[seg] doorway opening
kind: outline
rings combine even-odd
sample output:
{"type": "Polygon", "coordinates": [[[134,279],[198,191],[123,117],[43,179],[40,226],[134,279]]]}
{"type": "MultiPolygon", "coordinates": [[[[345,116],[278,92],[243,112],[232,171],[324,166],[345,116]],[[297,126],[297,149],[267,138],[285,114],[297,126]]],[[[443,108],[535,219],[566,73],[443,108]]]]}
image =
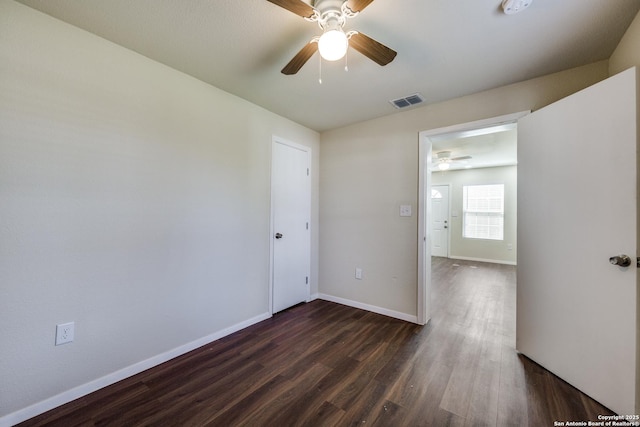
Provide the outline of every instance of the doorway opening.
{"type": "Polygon", "coordinates": [[[419,163],[418,252],[418,323],[426,324],[431,316],[431,255],[472,261],[496,262],[515,265],[516,256],[515,165],[517,158],[514,145],[510,150],[506,148],[515,142],[517,120],[530,112],[526,111],[503,116],[420,132],[419,139],[419,163]],[[464,236],[465,223],[477,230],[495,228],[501,211],[494,206],[485,207],[489,200],[475,200],[475,204],[464,203],[465,186],[484,184],[497,184],[508,179],[509,199],[509,221],[504,208],[502,219],[506,239],[489,239],[464,236]],[[441,193],[444,185],[448,188],[448,206],[432,202],[433,187],[441,193]],[[444,218],[439,218],[440,223],[433,223],[436,214],[444,218]],[[446,255],[441,247],[446,243],[446,255]]]}

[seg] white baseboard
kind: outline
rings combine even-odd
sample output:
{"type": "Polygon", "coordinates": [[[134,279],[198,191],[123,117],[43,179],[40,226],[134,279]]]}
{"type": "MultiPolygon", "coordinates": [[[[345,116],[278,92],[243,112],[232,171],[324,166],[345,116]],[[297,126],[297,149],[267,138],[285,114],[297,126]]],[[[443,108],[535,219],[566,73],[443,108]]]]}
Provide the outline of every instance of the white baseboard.
{"type": "Polygon", "coordinates": [[[411,315],[404,313],[380,307],[338,297],[330,295],[319,293],[316,298],[356,308],[361,309],[406,321],[418,324],[418,320],[416,315],[411,315]]]}
{"type": "Polygon", "coordinates": [[[490,259],[486,259],[470,257],[455,256],[451,256],[448,258],[453,259],[471,261],[482,262],[498,264],[508,265],[512,265],[516,266],[517,262],[512,261],[498,260],[490,259]]]}
{"type": "Polygon", "coordinates": [[[98,390],[146,370],[203,346],[209,343],[267,319],[271,317],[271,313],[264,313],[255,317],[236,324],[212,334],[134,364],[85,384],[74,388],[10,414],[0,417],[0,427],[9,427],[24,421],[98,390]]]}
{"type": "Polygon", "coordinates": [[[319,294],[317,293],[313,293],[315,294],[311,294],[308,299],[307,302],[310,302],[319,298],[319,294]]]}

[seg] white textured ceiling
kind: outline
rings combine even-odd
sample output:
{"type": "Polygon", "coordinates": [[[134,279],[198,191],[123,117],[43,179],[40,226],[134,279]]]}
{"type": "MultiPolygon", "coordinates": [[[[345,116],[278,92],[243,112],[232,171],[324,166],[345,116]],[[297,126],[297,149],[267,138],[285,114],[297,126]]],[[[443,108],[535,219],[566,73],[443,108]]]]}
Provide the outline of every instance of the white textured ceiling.
{"type": "Polygon", "coordinates": [[[376,0],[357,17],[347,22],[346,30],[356,29],[397,51],[398,55],[391,64],[381,67],[352,49],[348,55],[349,73],[343,70],[344,64],[322,62],[322,85],[318,83],[319,62],[316,54],[296,76],[284,76],[279,71],[319,30],[317,26],[265,0],[18,0],[25,4],[202,80],[315,130],[321,131],[397,112],[388,100],[420,92],[429,104],[555,72],[608,58],[640,8],[640,0],[534,0],[530,8],[516,15],[501,14],[501,0],[376,0]]]}

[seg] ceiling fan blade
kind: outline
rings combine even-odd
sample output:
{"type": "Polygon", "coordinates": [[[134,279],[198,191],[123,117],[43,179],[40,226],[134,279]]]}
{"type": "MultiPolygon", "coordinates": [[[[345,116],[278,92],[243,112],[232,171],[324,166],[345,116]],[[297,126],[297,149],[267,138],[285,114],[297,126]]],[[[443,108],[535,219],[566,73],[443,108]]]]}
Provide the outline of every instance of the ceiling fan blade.
{"type": "Polygon", "coordinates": [[[301,0],[266,0],[285,9],[295,14],[304,18],[310,18],[314,16],[314,9],[309,5],[301,0]]]}
{"type": "Polygon", "coordinates": [[[361,33],[354,33],[349,40],[349,45],[378,64],[382,66],[386,65],[392,61],[397,54],[397,52],[367,36],[361,33]]]}
{"type": "Polygon", "coordinates": [[[311,41],[301,49],[285,67],[280,71],[286,75],[291,75],[296,74],[318,49],[318,43],[315,41],[311,41]]]}
{"type": "Polygon", "coordinates": [[[472,157],[467,155],[467,156],[456,157],[451,159],[453,161],[457,161],[468,160],[472,158],[472,157]]]}
{"type": "Polygon", "coordinates": [[[348,0],[347,5],[347,6],[352,12],[356,13],[361,11],[366,8],[369,4],[373,2],[373,0],[348,0]]]}

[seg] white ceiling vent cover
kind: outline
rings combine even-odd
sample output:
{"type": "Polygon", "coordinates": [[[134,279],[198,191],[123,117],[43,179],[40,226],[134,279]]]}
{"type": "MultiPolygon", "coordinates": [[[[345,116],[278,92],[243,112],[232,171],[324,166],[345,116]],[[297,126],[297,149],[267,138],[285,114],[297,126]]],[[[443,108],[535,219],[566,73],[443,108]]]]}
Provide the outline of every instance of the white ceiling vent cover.
{"type": "Polygon", "coordinates": [[[402,109],[414,106],[423,103],[424,99],[422,95],[418,93],[415,94],[389,101],[393,105],[398,109],[402,109]]]}

